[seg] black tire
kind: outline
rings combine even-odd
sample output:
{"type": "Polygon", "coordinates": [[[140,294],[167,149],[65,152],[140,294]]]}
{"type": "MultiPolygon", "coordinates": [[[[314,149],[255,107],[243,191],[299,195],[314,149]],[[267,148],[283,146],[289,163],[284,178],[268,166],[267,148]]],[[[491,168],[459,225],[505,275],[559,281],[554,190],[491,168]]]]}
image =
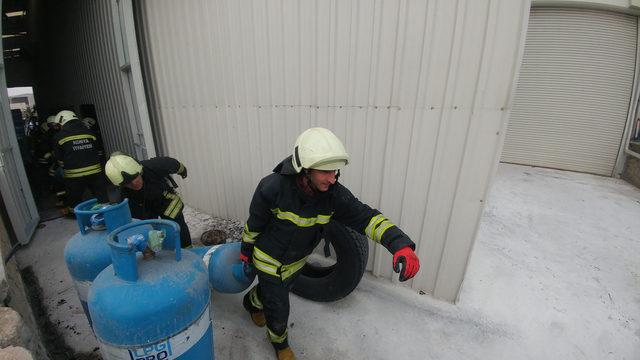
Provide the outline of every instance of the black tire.
{"type": "MultiPolygon", "coordinates": [[[[336,301],[345,297],[351,293],[359,283],[364,273],[368,257],[368,245],[366,237],[356,233],[339,223],[333,221],[325,226],[324,239],[329,240],[335,253],[336,261],[333,265],[324,266],[306,264],[291,290],[294,294],[313,301],[324,302],[336,301]]],[[[323,248],[326,244],[323,239],[317,247],[323,248]]]]}

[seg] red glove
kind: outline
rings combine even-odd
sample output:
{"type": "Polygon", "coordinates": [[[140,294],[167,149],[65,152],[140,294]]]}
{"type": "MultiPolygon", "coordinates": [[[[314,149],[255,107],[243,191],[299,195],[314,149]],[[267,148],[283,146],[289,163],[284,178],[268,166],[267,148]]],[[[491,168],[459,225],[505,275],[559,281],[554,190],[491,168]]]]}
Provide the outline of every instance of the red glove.
{"type": "Polygon", "coordinates": [[[251,277],[255,275],[255,268],[253,264],[250,260],[249,257],[241,252],[240,255],[240,259],[243,263],[243,271],[245,275],[249,278],[253,278],[251,277]]]}
{"type": "Polygon", "coordinates": [[[394,253],[393,262],[393,268],[396,273],[400,273],[399,280],[402,282],[412,278],[419,271],[420,265],[419,260],[417,256],[413,250],[408,246],[407,246],[400,249],[394,253]]]}

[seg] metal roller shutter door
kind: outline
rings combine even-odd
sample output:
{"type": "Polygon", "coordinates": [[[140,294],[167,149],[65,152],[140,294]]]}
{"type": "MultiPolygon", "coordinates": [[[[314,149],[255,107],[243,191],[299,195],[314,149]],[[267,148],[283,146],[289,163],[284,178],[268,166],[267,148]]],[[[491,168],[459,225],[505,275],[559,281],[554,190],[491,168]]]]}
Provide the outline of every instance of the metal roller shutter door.
{"type": "Polygon", "coordinates": [[[524,55],[501,161],[506,162],[586,172],[611,176],[613,171],[627,117],[634,76],[637,36],[637,17],[612,12],[580,9],[544,8],[532,8],[529,23],[524,55]]]}

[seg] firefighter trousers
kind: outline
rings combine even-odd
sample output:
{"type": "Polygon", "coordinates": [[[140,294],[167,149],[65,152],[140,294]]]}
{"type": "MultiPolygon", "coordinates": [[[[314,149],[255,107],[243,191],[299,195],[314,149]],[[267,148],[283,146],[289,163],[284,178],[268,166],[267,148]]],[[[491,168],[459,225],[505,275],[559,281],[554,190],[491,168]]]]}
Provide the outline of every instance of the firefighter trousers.
{"type": "Polygon", "coordinates": [[[82,201],[85,190],[88,189],[91,191],[93,197],[97,198],[98,203],[108,203],[109,201],[107,190],[107,186],[103,172],[91,175],[74,178],[65,178],[64,181],[66,189],[66,206],[72,209],[82,201]]]}
{"type": "Polygon", "coordinates": [[[181,248],[190,248],[192,245],[191,237],[189,229],[185,221],[184,215],[181,209],[175,218],[164,217],[166,216],[162,215],[161,218],[173,221],[177,223],[180,227],[180,234],[181,248]]]}
{"type": "Polygon", "coordinates": [[[289,293],[297,275],[283,283],[278,280],[273,280],[258,272],[258,284],[253,287],[245,296],[243,300],[243,304],[246,310],[250,312],[256,312],[263,311],[266,319],[267,335],[274,348],[280,350],[288,347],[288,332],[287,328],[290,309],[289,293]]]}

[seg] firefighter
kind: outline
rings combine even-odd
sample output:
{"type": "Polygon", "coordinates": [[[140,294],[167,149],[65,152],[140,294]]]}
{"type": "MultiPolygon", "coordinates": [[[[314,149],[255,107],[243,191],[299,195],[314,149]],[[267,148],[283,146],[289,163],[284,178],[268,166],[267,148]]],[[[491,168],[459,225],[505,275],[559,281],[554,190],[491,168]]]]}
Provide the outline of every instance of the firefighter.
{"type": "Polygon", "coordinates": [[[183,202],[175,190],[177,186],[171,177],[171,173],[180,175],[183,179],[187,177],[187,168],[176,159],[169,157],[157,157],[138,162],[130,156],[120,152],[116,152],[111,155],[105,166],[106,175],[113,184],[121,188],[121,198],[128,198],[132,217],[140,219],[152,219],[161,218],[175,221],[180,227],[181,248],[191,248],[191,236],[183,214],[183,202]]]}
{"type": "Polygon", "coordinates": [[[63,213],[69,213],[65,206],[66,200],[66,192],[62,170],[59,166],[57,161],[55,160],[52,148],[54,134],[60,130],[60,126],[56,121],[56,115],[51,115],[47,117],[46,123],[42,124],[42,128],[46,129],[46,133],[48,138],[48,144],[49,152],[44,155],[43,159],[45,159],[48,163],[49,189],[55,193],[56,197],[56,201],[55,206],[61,208],[63,213]]]}
{"type": "Polygon", "coordinates": [[[63,110],[56,115],[56,121],[62,128],[53,136],[53,146],[55,158],[63,170],[64,182],[67,190],[66,199],[66,211],[73,216],[73,209],[82,199],[85,189],[89,189],[101,204],[109,201],[102,167],[98,158],[99,146],[95,134],[84,126],[73,111],[63,110]]]}
{"type": "Polygon", "coordinates": [[[48,175],[48,171],[53,162],[53,156],[51,146],[51,140],[53,131],[49,128],[48,122],[42,122],[38,127],[31,131],[29,136],[32,155],[36,159],[36,163],[33,169],[34,171],[32,179],[30,175],[30,181],[33,181],[34,187],[33,192],[37,198],[47,195],[49,190],[50,180],[48,175]]]}
{"type": "Polygon", "coordinates": [[[41,137],[39,138],[37,146],[36,153],[38,163],[44,166],[48,169],[52,165],[53,161],[53,155],[51,145],[53,136],[59,128],[55,126],[55,117],[56,116],[52,115],[46,118],[48,119],[40,125],[40,133],[41,137]]]}
{"type": "Polygon", "coordinates": [[[289,292],[307,258],[319,242],[322,227],[331,220],[339,222],[381,244],[393,254],[393,269],[400,274],[400,281],[405,281],[413,277],[419,270],[419,260],[414,252],[415,246],[409,237],[377,210],[359,201],[347,188],[337,181],[342,167],[348,164],[348,155],[342,143],[330,130],[323,128],[310,128],[302,133],[296,141],[292,154],[276,166],[272,173],[261,180],[256,189],[250,205],[250,212],[242,237],[240,260],[244,262],[245,272],[257,271],[258,283],[244,296],[243,305],[250,314],[253,322],[260,327],[266,325],[268,338],[274,347],[278,359],[296,359],[288,343],[289,292]]]}

